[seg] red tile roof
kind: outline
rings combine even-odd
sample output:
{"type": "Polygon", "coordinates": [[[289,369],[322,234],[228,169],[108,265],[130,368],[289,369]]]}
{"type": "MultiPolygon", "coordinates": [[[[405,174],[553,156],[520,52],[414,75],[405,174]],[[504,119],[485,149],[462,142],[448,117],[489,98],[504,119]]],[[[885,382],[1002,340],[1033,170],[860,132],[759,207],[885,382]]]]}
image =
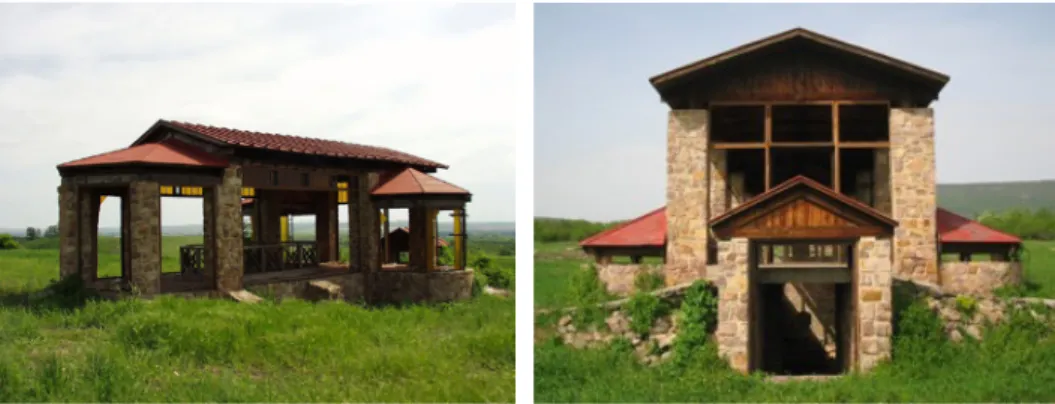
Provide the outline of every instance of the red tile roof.
{"type": "Polygon", "coordinates": [[[372,196],[418,195],[470,195],[469,191],[412,168],[408,168],[377,186],[371,193],[372,196]]]}
{"type": "Polygon", "coordinates": [[[231,146],[306,154],[391,162],[433,168],[449,168],[444,164],[402,152],[386,148],[329,140],[260,132],[247,131],[178,121],[161,120],[160,123],[220,142],[231,146]]]}
{"type": "Polygon", "coordinates": [[[987,227],[977,222],[938,207],[936,214],[936,222],[941,243],[980,243],[1003,244],[1017,244],[1022,242],[1020,238],[987,227]]]}
{"type": "Polygon", "coordinates": [[[580,243],[580,247],[661,247],[666,243],[667,225],[664,206],[637,218],[623,223],[617,226],[589,237],[580,243]]]}
{"type": "Polygon", "coordinates": [[[87,157],[61,164],[57,167],[62,168],[96,166],[136,165],[166,165],[216,167],[226,167],[229,163],[223,158],[212,155],[193,147],[177,141],[168,140],[164,142],[143,144],[87,157]]]}

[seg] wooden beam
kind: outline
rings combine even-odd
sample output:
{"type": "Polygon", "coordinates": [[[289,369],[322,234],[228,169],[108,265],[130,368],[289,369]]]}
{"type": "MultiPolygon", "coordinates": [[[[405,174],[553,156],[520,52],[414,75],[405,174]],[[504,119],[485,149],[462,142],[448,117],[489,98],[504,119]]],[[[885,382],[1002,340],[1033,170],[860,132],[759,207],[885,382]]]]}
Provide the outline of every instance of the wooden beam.
{"type": "Polygon", "coordinates": [[[805,148],[816,147],[833,147],[835,143],[831,142],[771,142],[769,147],[778,148],[805,148]]]}
{"type": "Polygon", "coordinates": [[[840,149],[839,134],[840,130],[839,115],[839,102],[833,102],[831,106],[832,108],[832,119],[833,143],[834,147],[833,156],[833,174],[832,178],[833,184],[833,190],[838,193],[841,193],[841,186],[840,149]]]}
{"type": "Polygon", "coordinates": [[[772,141],[772,104],[765,104],[764,138],[764,155],[765,161],[764,174],[764,190],[766,191],[770,190],[772,173],[771,172],[771,158],[770,145],[772,141]]]}
{"type": "Polygon", "coordinates": [[[744,149],[761,149],[765,148],[765,143],[753,142],[748,143],[746,142],[719,142],[717,143],[712,143],[712,149],[717,150],[744,149]]]}
{"type": "Polygon", "coordinates": [[[840,148],[853,149],[881,149],[890,147],[890,143],[886,141],[866,142],[856,141],[851,142],[840,142],[839,145],[840,148]]]}

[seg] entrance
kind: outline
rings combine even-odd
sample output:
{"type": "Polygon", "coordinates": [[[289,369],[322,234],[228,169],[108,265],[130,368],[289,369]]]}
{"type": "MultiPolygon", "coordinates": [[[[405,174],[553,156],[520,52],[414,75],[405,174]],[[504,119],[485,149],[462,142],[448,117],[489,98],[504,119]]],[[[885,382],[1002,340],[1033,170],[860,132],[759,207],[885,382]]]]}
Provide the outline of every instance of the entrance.
{"type": "Polygon", "coordinates": [[[781,375],[795,375],[840,374],[852,368],[851,352],[852,326],[854,318],[852,276],[852,240],[817,242],[753,242],[756,260],[751,271],[754,317],[752,328],[754,345],[753,364],[755,370],[781,375]]]}

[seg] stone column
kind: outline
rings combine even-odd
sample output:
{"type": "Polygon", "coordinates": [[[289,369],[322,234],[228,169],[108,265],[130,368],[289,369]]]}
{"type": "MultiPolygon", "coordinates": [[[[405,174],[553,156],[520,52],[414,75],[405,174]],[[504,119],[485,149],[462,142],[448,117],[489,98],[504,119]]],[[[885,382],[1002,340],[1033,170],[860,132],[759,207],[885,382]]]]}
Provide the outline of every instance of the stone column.
{"type": "Polygon", "coordinates": [[[319,193],[319,199],[316,207],[315,228],[316,240],[318,256],[320,262],[325,262],[336,261],[339,250],[338,245],[338,209],[337,196],[336,192],[329,191],[319,193]]]}
{"type": "Polygon", "coordinates": [[[215,187],[203,187],[202,203],[203,217],[203,245],[204,249],[203,266],[203,274],[206,285],[216,285],[216,252],[217,248],[216,241],[216,215],[215,211],[216,203],[216,191],[215,187]]]}
{"type": "Polygon", "coordinates": [[[359,265],[367,271],[377,270],[380,263],[379,253],[380,239],[380,224],[379,211],[370,198],[370,190],[378,183],[378,174],[370,173],[360,176],[358,192],[359,234],[359,241],[358,245],[360,258],[359,265]]]}
{"type": "Polygon", "coordinates": [[[240,166],[232,165],[224,170],[222,183],[215,187],[215,199],[213,208],[215,215],[215,273],[217,290],[225,291],[234,291],[243,289],[244,264],[243,259],[243,233],[241,209],[241,197],[242,179],[240,166]]]}
{"type": "Polygon", "coordinates": [[[261,222],[257,226],[260,230],[260,236],[256,238],[256,242],[260,244],[271,245],[277,244],[281,242],[281,208],[278,191],[270,190],[258,190],[254,209],[258,210],[257,214],[261,222]]]}
{"type": "Polygon", "coordinates": [[[98,224],[100,205],[100,194],[89,189],[83,189],[78,193],[80,198],[78,215],[79,233],[79,242],[80,260],[79,271],[86,284],[93,283],[98,277],[98,259],[97,246],[98,224]]]}
{"type": "Polygon", "coordinates": [[[728,208],[731,209],[736,207],[749,198],[746,194],[745,174],[742,172],[737,172],[735,173],[729,174],[728,179],[729,186],[728,188],[729,198],[728,208]]]}
{"type": "Polygon", "coordinates": [[[360,204],[362,200],[358,194],[360,189],[359,182],[367,181],[362,174],[349,179],[347,207],[348,211],[348,233],[349,267],[352,270],[365,270],[361,264],[361,236],[360,232],[363,226],[362,221],[363,217],[360,212],[361,208],[360,204]]]}
{"type": "Polygon", "coordinates": [[[60,278],[77,275],[79,271],[79,233],[80,227],[79,222],[77,188],[71,184],[63,184],[58,187],[59,204],[60,262],[60,278]]]}
{"type": "Polygon", "coordinates": [[[864,237],[857,242],[857,260],[855,281],[856,312],[858,341],[853,345],[857,348],[858,370],[864,372],[890,357],[891,349],[892,319],[892,289],[891,242],[886,238],[864,237]]]}
{"type": "Polygon", "coordinates": [[[890,149],[891,193],[893,218],[899,222],[894,234],[894,245],[895,273],[902,277],[938,284],[937,232],[935,222],[936,202],[935,146],[934,141],[933,109],[928,108],[891,108],[890,113],[890,149]]]}
{"type": "Polygon", "coordinates": [[[891,198],[891,174],[890,155],[889,150],[876,149],[874,155],[873,180],[873,188],[872,192],[873,202],[873,207],[882,212],[888,215],[892,215],[891,198]]]}
{"type": "Polygon", "coordinates": [[[129,186],[129,221],[131,238],[130,243],[130,283],[133,288],[143,295],[148,296],[159,293],[161,288],[161,238],[160,215],[160,200],[159,183],[152,181],[133,181],[129,186]]]}
{"type": "Polygon", "coordinates": [[[409,209],[409,254],[409,265],[415,269],[423,271],[427,269],[427,240],[426,242],[428,214],[427,209],[423,207],[415,207],[409,209]]]}
{"type": "Polygon", "coordinates": [[[749,254],[749,241],[744,238],[733,238],[735,239],[718,242],[718,258],[719,272],[714,280],[718,288],[718,323],[716,332],[719,354],[728,360],[732,368],[745,373],[749,370],[749,340],[750,328],[749,319],[750,291],[749,266],[751,261],[749,254]]]}
{"type": "Polygon", "coordinates": [[[707,155],[709,162],[709,199],[710,203],[709,208],[708,218],[713,218],[722,214],[729,209],[727,189],[727,154],[726,150],[708,150],[707,155]]]}
{"type": "Polygon", "coordinates": [[[708,192],[707,175],[709,163],[707,158],[708,120],[708,110],[672,110],[669,115],[668,129],[667,180],[667,207],[668,237],[664,278],[667,285],[681,284],[706,277],[708,233],[708,192]]]}

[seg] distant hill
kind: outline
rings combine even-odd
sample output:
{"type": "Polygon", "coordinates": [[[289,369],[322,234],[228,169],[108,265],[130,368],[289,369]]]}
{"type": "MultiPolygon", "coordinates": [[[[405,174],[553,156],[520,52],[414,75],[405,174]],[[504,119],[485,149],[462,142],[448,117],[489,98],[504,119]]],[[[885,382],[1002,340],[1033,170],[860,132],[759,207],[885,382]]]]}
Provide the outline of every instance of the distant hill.
{"type": "Polygon", "coordinates": [[[974,217],[987,210],[997,212],[1008,210],[1014,208],[1022,208],[1035,209],[1046,208],[1055,210],[1055,180],[1032,181],[987,183],[938,184],[938,205],[944,208],[969,217],[974,217]]]}

